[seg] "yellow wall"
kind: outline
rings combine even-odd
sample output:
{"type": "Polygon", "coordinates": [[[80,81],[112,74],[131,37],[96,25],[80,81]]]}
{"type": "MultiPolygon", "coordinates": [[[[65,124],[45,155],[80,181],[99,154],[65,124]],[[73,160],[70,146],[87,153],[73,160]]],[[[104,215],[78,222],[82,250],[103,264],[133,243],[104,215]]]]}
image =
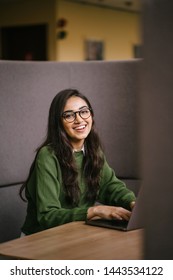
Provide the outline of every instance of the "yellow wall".
{"type": "Polygon", "coordinates": [[[62,40],[57,40],[57,60],[62,61],[79,61],[85,59],[85,53],[84,43],[86,39],[103,40],[105,47],[105,54],[104,58],[107,60],[126,59],[133,58],[133,44],[140,44],[141,40],[140,35],[140,14],[121,11],[93,6],[79,4],[66,1],[60,0],[59,3],[58,13],[60,18],[65,18],[68,22],[65,29],[68,33],[67,37],[62,40]]]}
{"type": "Polygon", "coordinates": [[[140,14],[97,7],[89,5],[85,5],[69,2],[65,0],[27,0],[23,2],[10,3],[0,4],[0,27],[17,25],[36,24],[47,23],[48,27],[48,60],[69,61],[81,61],[85,59],[85,53],[84,44],[85,40],[100,40],[104,42],[105,47],[104,58],[105,60],[128,59],[133,58],[133,45],[141,43],[140,32],[140,14]],[[62,40],[55,38],[59,30],[56,25],[59,18],[65,18],[67,21],[67,25],[65,29],[68,33],[67,37],[62,40]]]}

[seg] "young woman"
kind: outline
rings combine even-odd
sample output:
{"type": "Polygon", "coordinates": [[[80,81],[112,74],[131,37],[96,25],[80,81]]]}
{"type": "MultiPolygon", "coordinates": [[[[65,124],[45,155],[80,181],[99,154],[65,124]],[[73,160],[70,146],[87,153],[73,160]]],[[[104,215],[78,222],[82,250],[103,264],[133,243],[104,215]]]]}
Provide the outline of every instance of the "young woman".
{"type": "Polygon", "coordinates": [[[98,135],[95,130],[94,121],[94,112],[88,99],[75,89],[67,89],[58,93],[53,100],[49,111],[48,128],[45,142],[37,149],[36,157],[32,164],[28,178],[19,192],[22,198],[22,192],[25,188],[25,195],[28,203],[27,210],[27,215],[21,231],[25,234],[30,234],[70,222],[96,218],[113,219],[122,219],[129,220],[135,201],[135,194],[126,188],[125,184],[116,177],[113,170],[109,166],[105,158],[98,135]]]}

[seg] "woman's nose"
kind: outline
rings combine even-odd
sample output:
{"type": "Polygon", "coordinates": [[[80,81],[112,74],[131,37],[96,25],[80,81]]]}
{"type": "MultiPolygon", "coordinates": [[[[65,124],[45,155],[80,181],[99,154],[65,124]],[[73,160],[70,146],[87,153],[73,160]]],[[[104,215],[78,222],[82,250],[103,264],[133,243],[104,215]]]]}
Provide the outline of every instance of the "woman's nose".
{"type": "Polygon", "coordinates": [[[83,120],[80,115],[78,111],[76,114],[75,121],[77,123],[83,121],[83,120]]]}

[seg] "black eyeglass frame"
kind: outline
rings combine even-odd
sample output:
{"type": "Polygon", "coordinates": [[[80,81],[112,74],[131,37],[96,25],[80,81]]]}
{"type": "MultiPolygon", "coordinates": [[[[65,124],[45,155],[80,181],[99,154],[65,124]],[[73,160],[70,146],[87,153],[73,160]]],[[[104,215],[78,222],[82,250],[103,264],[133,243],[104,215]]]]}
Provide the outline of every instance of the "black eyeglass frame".
{"type": "Polygon", "coordinates": [[[75,121],[76,119],[76,114],[78,113],[81,118],[85,120],[86,119],[87,119],[91,116],[92,110],[92,109],[88,107],[85,107],[79,110],[74,112],[75,111],[69,110],[62,113],[62,118],[63,118],[69,123],[71,123],[75,121]],[[66,114],[65,116],[66,113],[73,113],[74,117],[75,118],[71,121],[68,121],[66,118],[66,114]],[[88,117],[85,118],[81,116],[81,112],[85,110],[87,110],[85,109],[89,110],[90,113],[88,117]]]}

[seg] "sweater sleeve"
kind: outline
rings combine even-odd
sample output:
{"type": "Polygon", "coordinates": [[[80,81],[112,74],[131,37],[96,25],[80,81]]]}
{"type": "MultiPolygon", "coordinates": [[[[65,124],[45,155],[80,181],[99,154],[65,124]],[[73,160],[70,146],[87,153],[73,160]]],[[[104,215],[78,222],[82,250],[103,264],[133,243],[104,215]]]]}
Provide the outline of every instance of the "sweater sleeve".
{"type": "Polygon", "coordinates": [[[136,199],[134,193],[127,188],[124,182],[120,180],[115,176],[115,172],[114,171],[108,164],[106,160],[105,160],[102,172],[99,196],[98,200],[102,203],[108,205],[119,206],[123,207],[127,209],[130,209],[130,203],[136,199]]]}
{"type": "Polygon", "coordinates": [[[71,208],[68,206],[63,208],[62,204],[64,204],[64,200],[61,195],[62,191],[62,181],[60,168],[59,163],[54,154],[49,153],[44,151],[40,151],[36,163],[35,169],[36,175],[35,173],[36,183],[36,197],[37,213],[37,217],[38,221],[43,228],[48,228],[52,227],[73,221],[85,220],[86,218],[88,208],[86,207],[81,208],[75,207],[77,208],[71,208]]]}

